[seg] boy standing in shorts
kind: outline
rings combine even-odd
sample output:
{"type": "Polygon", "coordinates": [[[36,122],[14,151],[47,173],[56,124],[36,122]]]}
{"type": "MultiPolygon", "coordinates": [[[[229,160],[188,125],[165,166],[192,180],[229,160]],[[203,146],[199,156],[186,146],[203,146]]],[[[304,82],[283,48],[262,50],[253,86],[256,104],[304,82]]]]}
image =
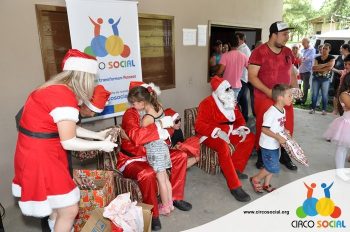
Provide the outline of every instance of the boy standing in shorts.
{"type": "Polygon", "coordinates": [[[286,119],[285,106],[291,106],[293,98],[290,90],[290,86],[283,84],[278,84],[273,87],[272,92],[272,99],[274,100],[275,104],[270,107],[264,114],[263,118],[262,131],[259,143],[260,149],[261,147],[262,159],[264,164],[264,168],[260,169],[259,173],[249,179],[251,183],[255,192],[258,193],[263,193],[263,191],[270,192],[275,190],[270,183],[273,174],[279,173],[280,168],[279,163],[280,148],[280,144],[283,144],[287,141],[278,133],[285,131],[288,133],[284,126],[286,119]],[[263,181],[263,184],[260,183],[263,181]]]}

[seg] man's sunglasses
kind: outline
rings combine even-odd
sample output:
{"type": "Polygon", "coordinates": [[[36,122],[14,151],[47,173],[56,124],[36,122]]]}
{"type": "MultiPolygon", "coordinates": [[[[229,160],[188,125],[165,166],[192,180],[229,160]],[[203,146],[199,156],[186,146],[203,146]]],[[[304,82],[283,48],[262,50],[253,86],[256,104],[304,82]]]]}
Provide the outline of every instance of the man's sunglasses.
{"type": "Polygon", "coordinates": [[[180,119],[176,119],[174,122],[174,124],[179,124],[177,123],[181,122],[181,117],[180,119]]]}

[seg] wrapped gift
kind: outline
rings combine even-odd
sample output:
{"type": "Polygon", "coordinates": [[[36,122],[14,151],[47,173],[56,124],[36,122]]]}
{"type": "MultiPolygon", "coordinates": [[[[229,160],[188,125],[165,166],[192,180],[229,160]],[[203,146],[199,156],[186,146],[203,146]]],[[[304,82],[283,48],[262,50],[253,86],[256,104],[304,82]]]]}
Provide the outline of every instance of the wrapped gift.
{"type": "Polygon", "coordinates": [[[301,99],[303,97],[303,93],[300,88],[292,88],[291,91],[292,95],[294,99],[301,99]]]}
{"type": "Polygon", "coordinates": [[[93,170],[74,170],[73,176],[80,189],[80,193],[79,212],[74,225],[75,231],[80,231],[81,229],[89,218],[91,212],[95,209],[104,207],[110,203],[115,197],[115,188],[113,171],[93,170]]]}
{"type": "Polygon", "coordinates": [[[298,162],[308,167],[308,160],[305,155],[304,152],[297,142],[287,133],[283,131],[279,133],[282,137],[286,139],[286,143],[281,146],[285,149],[289,156],[296,160],[298,162]]]}

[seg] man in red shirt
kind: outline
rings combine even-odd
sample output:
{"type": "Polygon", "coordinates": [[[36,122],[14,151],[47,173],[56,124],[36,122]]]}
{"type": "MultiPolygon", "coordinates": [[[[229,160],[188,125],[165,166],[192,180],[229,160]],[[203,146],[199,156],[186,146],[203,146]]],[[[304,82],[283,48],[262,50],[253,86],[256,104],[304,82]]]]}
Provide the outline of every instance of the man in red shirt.
{"type": "MultiPolygon", "coordinates": [[[[285,46],[289,38],[289,30],[294,28],[289,28],[287,23],[278,21],[272,24],[269,29],[270,33],[268,42],[253,50],[249,60],[248,73],[249,82],[254,86],[254,108],[256,115],[256,147],[258,151],[258,160],[256,164],[257,168],[263,167],[261,155],[259,148],[259,141],[264,114],[271,105],[273,105],[272,94],[272,89],[275,84],[287,84],[297,88],[298,87],[296,75],[292,70],[294,59],[292,52],[289,48],[285,46]]],[[[293,106],[285,106],[286,114],[286,121],[285,125],[286,129],[293,133],[294,121],[293,106]]],[[[281,152],[280,162],[286,166],[289,170],[297,170],[297,166],[292,162],[286,151],[282,147],[281,152]]]]}

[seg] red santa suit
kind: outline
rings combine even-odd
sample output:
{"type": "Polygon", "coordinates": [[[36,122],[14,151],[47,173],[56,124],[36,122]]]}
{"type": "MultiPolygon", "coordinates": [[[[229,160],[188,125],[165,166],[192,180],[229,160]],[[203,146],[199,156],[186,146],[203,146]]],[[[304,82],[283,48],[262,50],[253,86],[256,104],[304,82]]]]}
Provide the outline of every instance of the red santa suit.
{"type": "MultiPolygon", "coordinates": [[[[220,165],[227,182],[227,184],[230,190],[235,189],[242,186],[235,170],[236,169],[243,173],[254,145],[254,136],[251,132],[241,136],[246,136],[244,141],[240,142],[243,139],[236,133],[238,128],[245,125],[246,123],[238,107],[233,107],[229,110],[225,109],[223,104],[219,99],[216,91],[220,85],[221,90],[225,84],[226,85],[230,86],[227,81],[223,81],[222,78],[216,77],[217,82],[212,80],[211,84],[214,91],[211,96],[204,99],[200,104],[198,110],[198,115],[195,124],[195,129],[198,134],[202,136],[203,143],[207,146],[217,151],[220,165]],[[230,143],[235,146],[235,152],[231,155],[228,143],[217,136],[219,131],[225,132],[228,135],[230,143]]],[[[225,93],[226,88],[222,89],[225,93]]],[[[231,102],[235,102],[233,98],[231,102]]]]}
{"type": "Polygon", "coordinates": [[[29,216],[42,217],[50,215],[53,209],[65,207],[73,205],[79,201],[80,197],[80,191],[73,181],[68,170],[68,164],[66,151],[62,147],[58,133],[57,122],[63,120],[78,121],[79,112],[78,103],[74,94],[67,86],[61,85],[50,85],[52,86],[36,90],[30,94],[24,106],[22,117],[20,121],[20,126],[32,132],[49,133],[57,133],[57,136],[53,138],[37,138],[29,136],[21,132],[18,135],[15,156],[15,176],[13,180],[12,187],[13,196],[20,197],[19,205],[23,214],[29,216]]]}
{"type": "MultiPolygon", "coordinates": [[[[131,140],[122,140],[122,151],[119,155],[117,165],[119,170],[123,172],[123,175],[127,178],[131,178],[137,180],[143,197],[144,202],[153,205],[153,217],[159,217],[157,194],[158,190],[156,178],[156,174],[153,169],[148,163],[146,159],[146,151],[144,144],[160,139],[160,134],[164,132],[159,126],[158,124],[152,124],[146,127],[141,127],[141,118],[139,113],[135,108],[130,108],[123,114],[122,127],[130,139],[131,140]]],[[[184,196],[184,190],[186,174],[187,160],[187,153],[177,150],[170,150],[170,156],[172,164],[170,180],[172,185],[172,190],[173,200],[183,200],[184,196]]]]}

